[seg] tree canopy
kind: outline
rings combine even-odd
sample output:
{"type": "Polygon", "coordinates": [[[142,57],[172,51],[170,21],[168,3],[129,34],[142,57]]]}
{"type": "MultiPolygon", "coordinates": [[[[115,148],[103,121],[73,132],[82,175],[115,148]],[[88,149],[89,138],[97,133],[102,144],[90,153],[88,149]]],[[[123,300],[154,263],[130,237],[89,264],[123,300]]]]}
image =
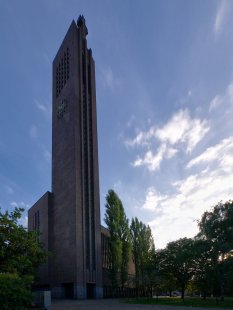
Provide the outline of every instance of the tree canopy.
{"type": "Polygon", "coordinates": [[[127,218],[121,201],[117,194],[113,190],[109,190],[106,199],[106,204],[105,223],[106,223],[110,233],[110,246],[112,266],[111,271],[112,286],[117,287],[120,280],[121,286],[123,286],[127,280],[128,274],[128,267],[130,255],[130,249],[131,245],[129,227],[129,222],[127,218]]]}
{"type": "Polygon", "coordinates": [[[133,259],[135,266],[136,279],[136,283],[137,287],[140,286],[144,286],[150,282],[150,278],[152,270],[151,265],[153,257],[155,251],[154,242],[151,230],[149,226],[144,224],[143,224],[137,217],[133,218],[131,223],[130,230],[132,237],[132,247],[133,259]]]}
{"type": "Polygon", "coordinates": [[[207,295],[215,294],[215,296],[221,296],[222,300],[224,296],[224,289],[229,292],[233,287],[233,281],[231,281],[231,277],[233,269],[233,201],[228,201],[224,203],[220,202],[209,211],[205,211],[198,223],[199,227],[199,233],[192,239],[184,238],[168,243],[165,249],[156,252],[156,259],[157,269],[161,277],[165,279],[176,279],[176,286],[182,293],[182,297],[184,297],[184,292],[190,284],[193,289],[200,292],[205,299],[207,295]]]}
{"type": "Polygon", "coordinates": [[[11,212],[6,211],[5,213],[0,212],[0,299],[2,300],[1,309],[19,309],[30,302],[31,294],[31,287],[35,274],[35,270],[40,264],[44,262],[48,254],[43,250],[42,246],[39,242],[38,233],[33,231],[29,231],[19,224],[19,220],[21,217],[24,210],[20,208],[16,208],[11,212]]]}

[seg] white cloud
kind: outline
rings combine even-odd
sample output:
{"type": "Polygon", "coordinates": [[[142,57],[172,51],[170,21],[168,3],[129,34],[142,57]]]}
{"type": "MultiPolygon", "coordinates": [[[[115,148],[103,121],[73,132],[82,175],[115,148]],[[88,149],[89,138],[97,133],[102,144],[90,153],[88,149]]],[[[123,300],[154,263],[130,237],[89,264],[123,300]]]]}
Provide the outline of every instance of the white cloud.
{"type": "Polygon", "coordinates": [[[128,128],[131,128],[132,124],[135,120],[135,115],[131,115],[130,119],[129,120],[126,125],[128,128]]]}
{"type": "Polygon", "coordinates": [[[150,127],[148,131],[144,132],[139,132],[134,139],[131,140],[129,139],[124,142],[127,147],[132,147],[139,146],[137,147],[147,146],[147,150],[145,154],[141,156],[137,156],[137,159],[133,162],[133,166],[136,167],[143,166],[147,167],[149,171],[154,171],[159,170],[162,162],[165,158],[170,159],[174,157],[179,150],[179,146],[180,148],[183,144],[187,153],[191,152],[194,148],[203,138],[210,129],[207,120],[201,120],[197,118],[191,118],[187,109],[179,111],[172,116],[164,126],[157,128],[154,126],[150,127]],[[160,143],[155,154],[152,150],[153,143],[157,140],[160,143]]]}
{"type": "Polygon", "coordinates": [[[224,21],[227,11],[228,7],[227,2],[226,0],[221,0],[220,3],[219,8],[218,6],[217,11],[215,19],[214,30],[216,34],[219,34],[221,31],[224,21]]]}
{"type": "Polygon", "coordinates": [[[28,227],[28,216],[27,215],[23,215],[19,220],[19,224],[26,228],[28,227]]]}
{"type": "Polygon", "coordinates": [[[120,79],[118,77],[114,76],[112,69],[109,67],[105,68],[102,68],[102,79],[104,88],[108,88],[112,91],[114,91],[120,84],[120,79]]]}
{"type": "Polygon", "coordinates": [[[8,194],[13,194],[14,191],[12,187],[8,186],[6,186],[6,190],[8,194]]]}
{"type": "Polygon", "coordinates": [[[210,103],[209,108],[209,112],[213,111],[214,110],[222,104],[222,100],[220,96],[218,96],[218,95],[214,97],[210,103]]]}
{"type": "Polygon", "coordinates": [[[144,203],[142,207],[144,209],[148,210],[152,210],[152,211],[156,209],[159,205],[159,203],[160,203],[168,198],[168,196],[164,196],[159,194],[153,187],[150,187],[147,191],[146,198],[144,203]]]}
{"type": "Polygon", "coordinates": [[[52,156],[50,151],[49,151],[45,149],[43,152],[44,157],[47,162],[50,163],[51,163],[52,156]]]}
{"type": "Polygon", "coordinates": [[[154,234],[157,247],[164,247],[166,243],[182,237],[193,237],[198,231],[197,220],[201,218],[202,214],[220,201],[225,201],[233,198],[233,137],[223,140],[215,146],[207,149],[200,157],[197,157],[193,164],[210,162],[216,160],[214,167],[210,170],[208,168],[192,174],[181,180],[178,180],[172,184],[174,192],[169,195],[161,193],[157,194],[155,189],[150,187],[147,192],[144,203],[142,205],[142,209],[146,209],[151,210],[154,214],[154,218],[149,222],[154,234]]]}
{"type": "Polygon", "coordinates": [[[217,160],[220,162],[225,159],[226,161],[226,156],[233,155],[233,136],[232,135],[231,137],[224,139],[219,143],[214,146],[208,148],[200,155],[195,158],[194,158],[187,164],[187,168],[190,168],[198,164],[205,163],[210,163],[215,160],[217,160]]]}
{"type": "Polygon", "coordinates": [[[50,65],[52,64],[52,60],[50,56],[46,53],[42,53],[42,57],[44,61],[50,65]]]}
{"type": "Polygon", "coordinates": [[[151,143],[153,139],[157,139],[162,143],[167,143],[173,145],[180,143],[185,143],[187,148],[186,151],[189,152],[193,150],[193,149],[203,138],[210,129],[207,120],[201,120],[197,118],[191,118],[187,109],[183,110],[180,110],[172,116],[170,120],[163,126],[159,128],[153,126],[146,132],[139,132],[135,138],[131,140],[125,140],[125,145],[133,147],[137,145],[147,145],[151,143]]]}
{"type": "Polygon", "coordinates": [[[173,148],[169,147],[171,148],[167,148],[166,153],[166,158],[169,159],[173,158],[176,154],[178,151],[177,149],[173,148]]]}
{"type": "Polygon", "coordinates": [[[163,142],[167,142],[172,145],[176,144],[180,142],[185,143],[187,147],[186,151],[190,153],[197,144],[205,135],[210,129],[208,125],[206,120],[201,120],[196,118],[192,119],[189,114],[188,109],[184,110],[181,110],[174,114],[172,118],[160,129],[156,130],[155,135],[157,138],[163,142]]]}
{"type": "Polygon", "coordinates": [[[158,170],[163,159],[164,150],[160,148],[157,153],[158,154],[153,155],[151,151],[149,151],[145,154],[144,158],[141,158],[139,157],[134,161],[133,166],[137,167],[141,166],[145,166],[147,167],[149,171],[154,171],[158,170]]]}
{"type": "Polygon", "coordinates": [[[34,99],[34,102],[38,110],[40,110],[46,117],[50,116],[52,111],[51,109],[51,105],[46,103],[42,103],[40,102],[36,99],[34,99]]]}
{"type": "Polygon", "coordinates": [[[227,98],[230,104],[233,104],[233,82],[232,82],[228,85],[227,89],[227,93],[226,91],[227,98]]]}
{"type": "Polygon", "coordinates": [[[35,100],[37,108],[42,111],[45,112],[47,112],[47,110],[46,106],[42,104],[35,100]]]}
{"type": "Polygon", "coordinates": [[[135,138],[131,140],[131,139],[124,140],[126,141],[124,142],[126,146],[133,147],[137,145],[141,145],[148,144],[148,139],[147,134],[143,132],[139,132],[135,138]]]}
{"type": "Polygon", "coordinates": [[[227,105],[232,105],[233,103],[233,82],[231,82],[227,87],[224,93],[220,95],[216,95],[211,101],[209,105],[209,112],[211,112],[219,108],[221,108],[222,104],[227,105]]]}
{"type": "Polygon", "coordinates": [[[30,205],[23,202],[18,202],[12,201],[10,205],[12,206],[10,207],[17,208],[15,207],[20,208],[26,209],[26,210],[30,208],[30,205]]]}
{"type": "Polygon", "coordinates": [[[119,181],[115,182],[113,186],[114,190],[115,192],[116,190],[116,192],[121,190],[122,188],[122,184],[121,180],[117,180],[119,181]]]}
{"type": "Polygon", "coordinates": [[[13,201],[12,203],[11,201],[11,206],[14,207],[19,207],[18,204],[19,203],[17,203],[13,201]]]}
{"type": "Polygon", "coordinates": [[[32,125],[29,131],[29,133],[32,139],[33,137],[33,139],[37,138],[38,134],[38,129],[36,125],[32,125]]]}
{"type": "Polygon", "coordinates": [[[167,147],[166,144],[161,144],[156,154],[154,156],[151,150],[147,151],[143,158],[139,157],[133,162],[133,166],[137,167],[141,166],[145,166],[147,167],[149,171],[154,171],[159,170],[161,162],[162,162],[164,158],[170,159],[170,158],[174,157],[177,152],[177,150],[176,149],[167,147]]]}

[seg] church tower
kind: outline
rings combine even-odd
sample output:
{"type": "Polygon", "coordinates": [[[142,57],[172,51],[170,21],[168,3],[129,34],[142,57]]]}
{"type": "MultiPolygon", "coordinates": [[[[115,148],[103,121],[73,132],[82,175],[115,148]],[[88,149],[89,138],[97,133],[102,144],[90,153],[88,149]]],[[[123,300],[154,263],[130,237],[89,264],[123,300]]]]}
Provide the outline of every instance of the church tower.
{"type": "Polygon", "coordinates": [[[45,272],[54,297],[92,298],[102,297],[101,238],[99,191],[99,179],[96,108],[95,67],[91,49],[88,49],[86,37],[88,33],[84,17],[80,16],[77,23],[72,22],[64,39],[53,61],[52,122],[52,193],[46,193],[29,211],[29,229],[33,227],[35,220],[35,214],[37,214],[37,224],[43,221],[38,212],[42,212],[46,208],[41,206],[47,204],[47,211],[48,222],[45,231],[47,235],[47,248],[52,254],[48,261],[48,265],[45,272]]]}

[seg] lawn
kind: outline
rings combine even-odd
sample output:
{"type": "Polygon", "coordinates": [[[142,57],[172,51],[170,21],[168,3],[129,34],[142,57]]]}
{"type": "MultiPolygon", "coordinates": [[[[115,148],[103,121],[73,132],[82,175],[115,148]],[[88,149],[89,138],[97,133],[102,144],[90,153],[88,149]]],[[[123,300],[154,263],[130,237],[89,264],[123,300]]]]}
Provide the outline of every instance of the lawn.
{"type": "Polygon", "coordinates": [[[207,308],[211,308],[215,307],[220,308],[233,308],[233,298],[228,298],[226,297],[224,301],[220,301],[215,298],[208,298],[204,301],[203,299],[196,297],[197,298],[185,297],[184,301],[179,297],[159,297],[157,298],[134,298],[128,299],[124,302],[134,304],[148,304],[176,306],[200,307],[207,308]]]}

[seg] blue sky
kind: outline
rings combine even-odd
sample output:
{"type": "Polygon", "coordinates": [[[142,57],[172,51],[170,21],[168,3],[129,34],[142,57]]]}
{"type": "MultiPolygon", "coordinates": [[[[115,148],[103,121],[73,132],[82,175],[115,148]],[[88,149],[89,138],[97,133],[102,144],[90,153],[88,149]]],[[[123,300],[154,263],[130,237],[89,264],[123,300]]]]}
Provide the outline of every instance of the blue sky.
{"type": "MultiPolygon", "coordinates": [[[[72,20],[78,18],[79,14],[84,14],[89,31],[88,46],[92,48],[96,66],[101,212],[103,219],[105,198],[108,189],[113,188],[123,201],[126,213],[129,218],[136,216],[152,227],[156,248],[164,247],[167,242],[186,236],[191,237],[197,233],[197,221],[203,212],[221,200],[225,201],[233,198],[233,42],[233,1],[198,0],[194,1],[181,0],[113,1],[43,0],[39,1],[23,0],[1,1],[0,6],[0,70],[1,107],[0,120],[0,204],[3,210],[21,206],[27,209],[36,202],[44,192],[51,189],[51,93],[52,61],[72,20]]],[[[26,222],[26,212],[23,221],[26,222]]]]}

